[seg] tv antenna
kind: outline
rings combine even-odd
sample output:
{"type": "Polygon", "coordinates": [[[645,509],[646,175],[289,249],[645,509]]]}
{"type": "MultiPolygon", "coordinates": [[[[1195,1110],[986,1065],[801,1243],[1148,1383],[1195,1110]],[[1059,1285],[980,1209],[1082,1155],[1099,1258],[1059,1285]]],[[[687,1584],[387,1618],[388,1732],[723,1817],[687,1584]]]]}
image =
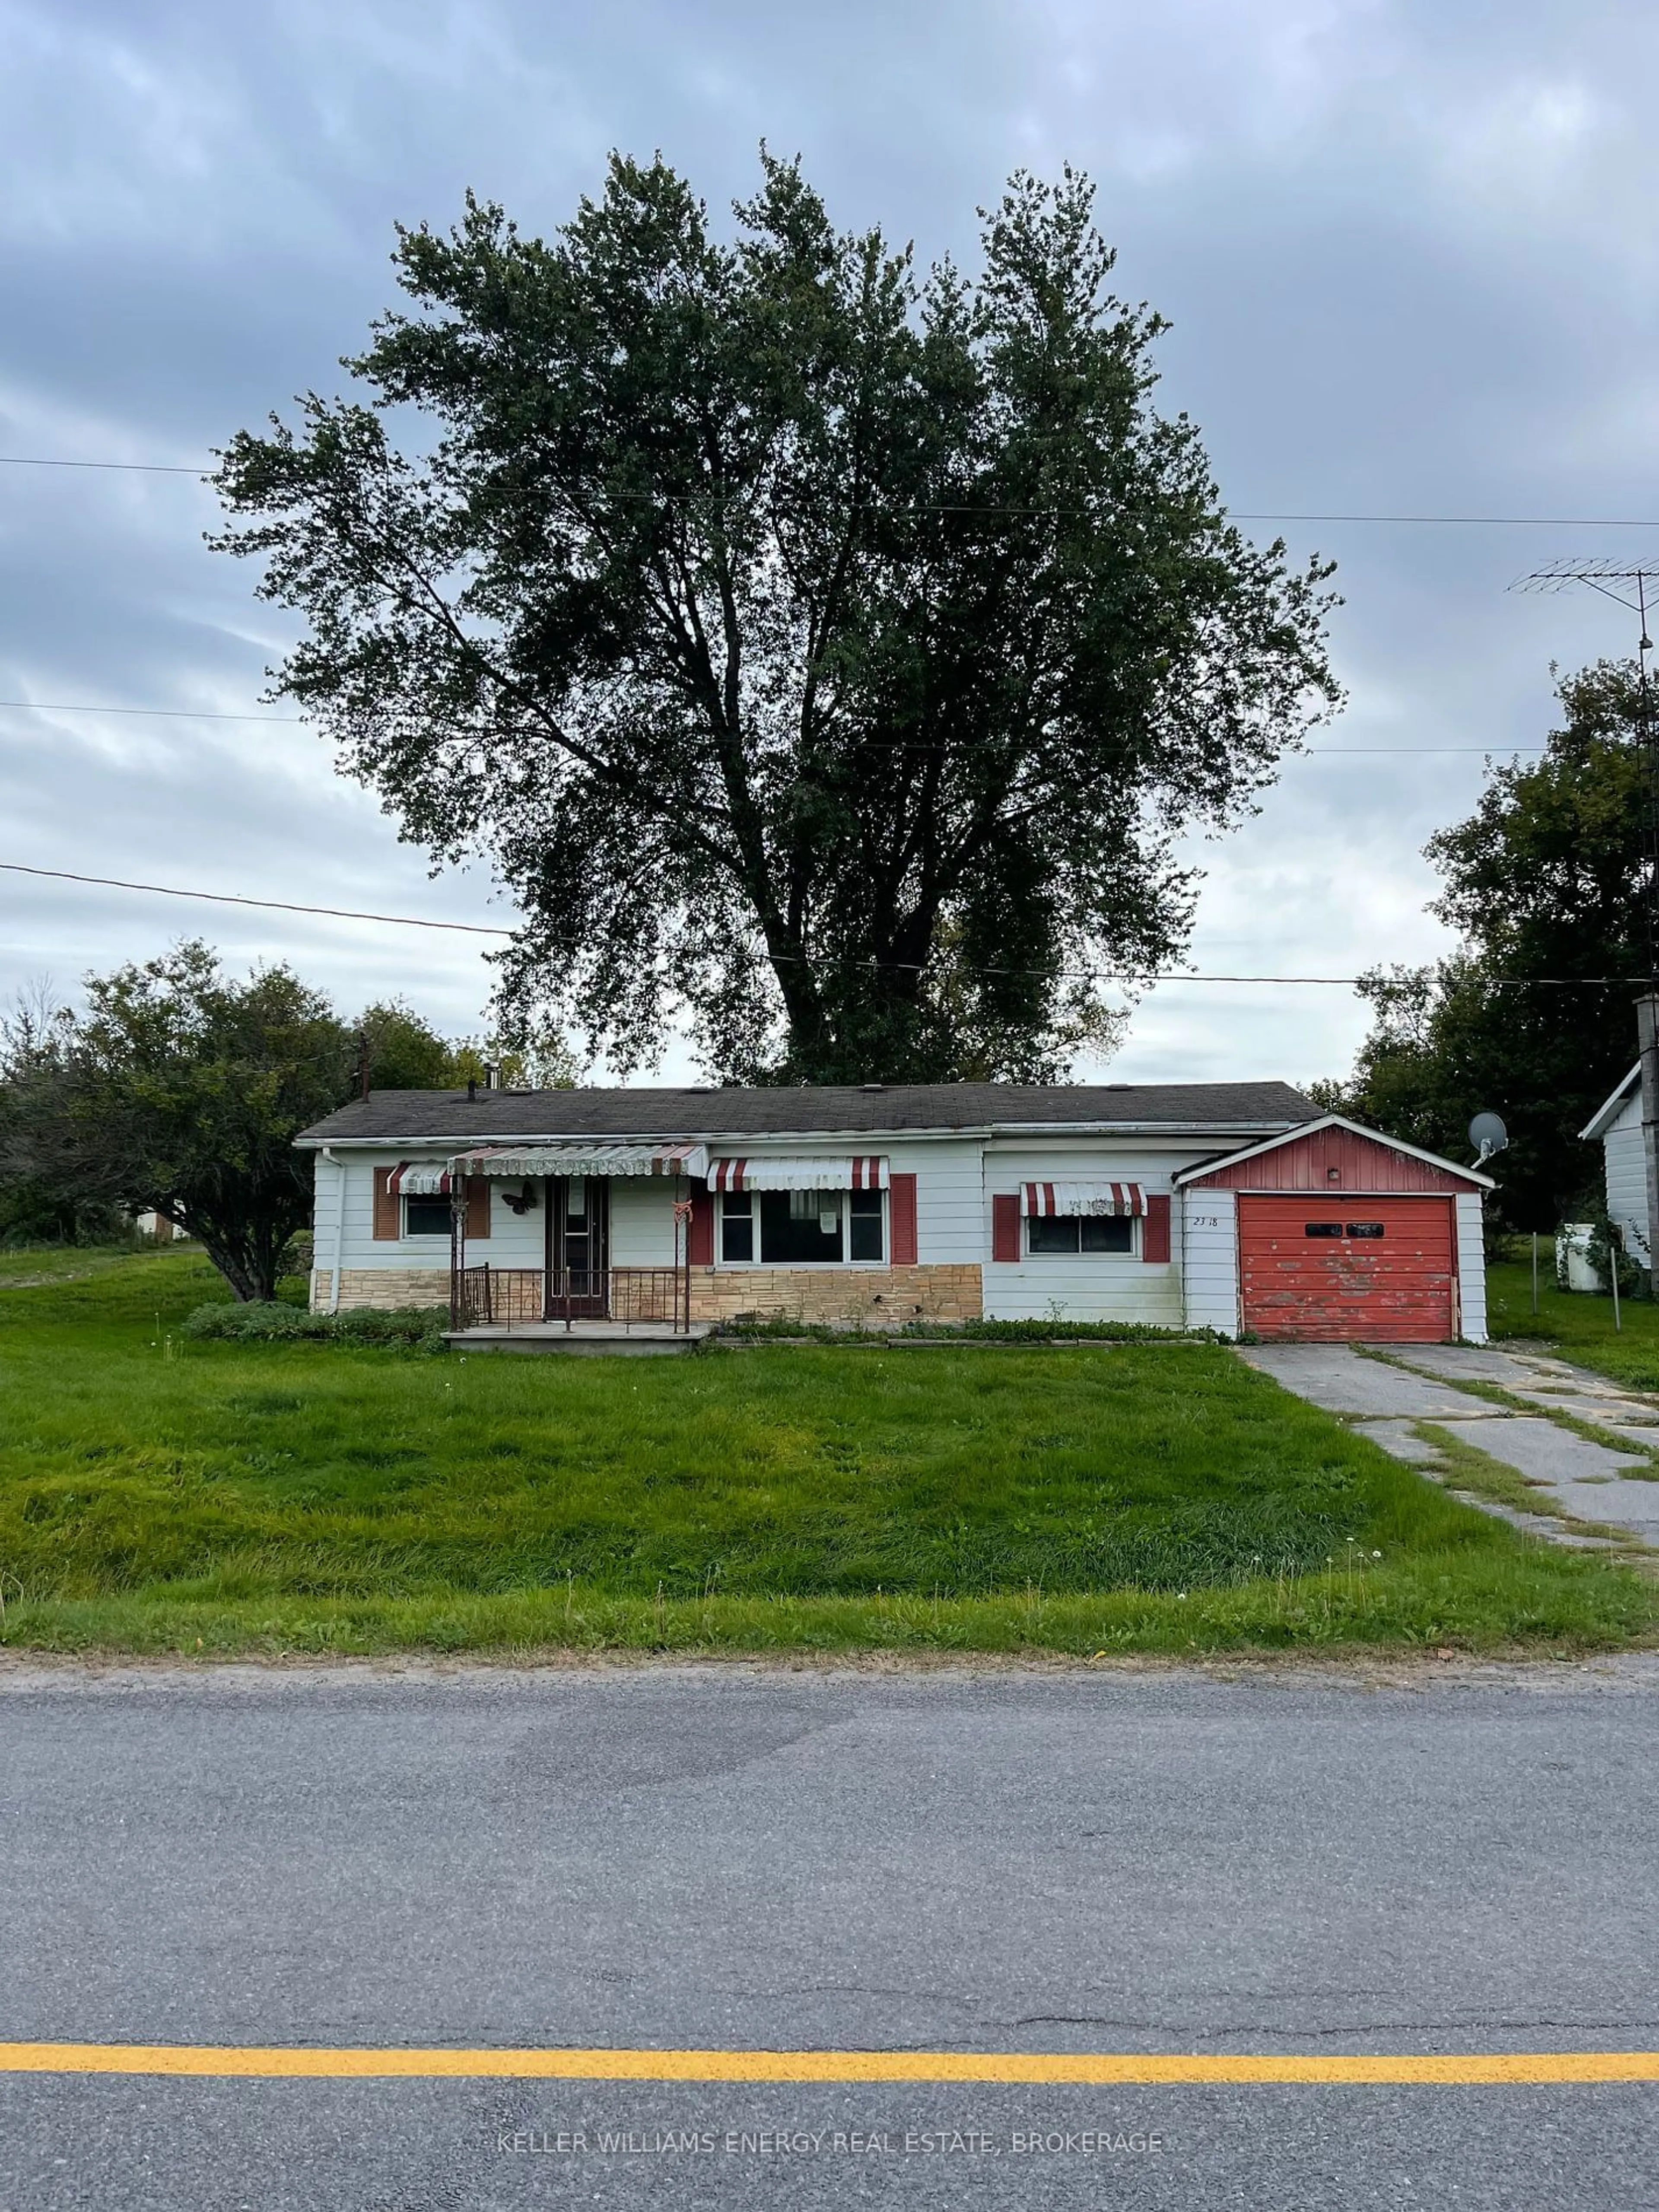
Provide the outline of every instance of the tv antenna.
{"type": "Polygon", "coordinates": [[[1577,586],[1592,589],[1627,608],[1638,615],[1638,740],[1644,768],[1643,855],[1647,874],[1647,896],[1644,903],[1650,989],[1659,988],[1659,734],[1656,731],[1647,656],[1656,649],[1649,630],[1649,605],[1659,605],[1659,562],[1632,564],[1616,558],[1590,556],[1559,558],[1517,579],[1510,589],[1525,592],[1562,592],[1577,586]]]}
{"type": "MultiPolygon", "coordinates": [[[[1591,588],[1632,611],[1638,616],[1638,738],[1643,768],[1643,847],[1648,877],[1644,917],[1648,951],[1649,988],[1637,1005],[1638,1056],[1641,1083],[1642,1134],[1650,1284],[1659,1283],[1659,736],[1656,732],[1648,655],[1655,650],[1647,623],[1649,605],[1659,600],[1659,566],[1596,556],[1560,558],[1517,580],[1512,589],[1538,592],[1563,591],[1574,586],[1591,588]]],[[[1617,1255],[1613,1261],[1617,1323],[1617,1255]]]]}

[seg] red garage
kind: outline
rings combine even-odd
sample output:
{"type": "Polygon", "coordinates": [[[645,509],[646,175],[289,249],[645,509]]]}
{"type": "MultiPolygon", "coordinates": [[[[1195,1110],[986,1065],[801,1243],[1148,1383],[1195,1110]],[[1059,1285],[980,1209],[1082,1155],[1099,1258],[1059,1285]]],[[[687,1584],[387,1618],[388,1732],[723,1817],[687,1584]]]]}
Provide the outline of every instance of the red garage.
{"type": "Polygon", "coordinates": [[[1485,1340],[1486,1323],[1481,1204],[1488,1177],[1334,1115],[1189,1171],[1177,1178],[1185,1211],[1188,1276],[1221,1311],[1231,1303],[1234,1332],[1270,1340],[1405,1341],[1485,1340]]]}

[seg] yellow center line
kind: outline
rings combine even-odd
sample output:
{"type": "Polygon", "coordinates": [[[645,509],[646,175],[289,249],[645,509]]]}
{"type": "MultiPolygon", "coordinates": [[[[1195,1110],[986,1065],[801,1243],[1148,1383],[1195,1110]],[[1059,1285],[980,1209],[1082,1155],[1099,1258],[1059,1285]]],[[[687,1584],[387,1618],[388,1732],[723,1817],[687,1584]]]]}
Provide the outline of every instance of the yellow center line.
{"type": "Polygon", "coordinates": [[[1659,2052],[1538,2052],[1387,2055],[1074,2054],[754,2050],[346,2048],[0,2042],[0,2072],[263,2078],[519,2078],[567,2081],[839,2083],[1125,2084],[1545,2085],[1659,2081],[1659,2052]]]}

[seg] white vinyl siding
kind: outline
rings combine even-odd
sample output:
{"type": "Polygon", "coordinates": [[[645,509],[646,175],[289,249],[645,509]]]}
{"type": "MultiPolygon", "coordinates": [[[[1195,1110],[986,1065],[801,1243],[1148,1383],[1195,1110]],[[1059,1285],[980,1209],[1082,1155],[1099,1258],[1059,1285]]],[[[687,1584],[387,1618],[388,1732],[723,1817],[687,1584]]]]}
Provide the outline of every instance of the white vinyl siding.
{"type": "Polygon", "coordinates": [[[953,1139],[932,1142],[894,1141],[884,1146],[891,1173],[914,1174],[917,1178],[917,1263],[927,1266],[979,1265],[988,1253],[988,1234],[982,1218],[981,1143],[976,1139],[953,1139]]]}
{"type": "Polygon", "coordinates": [[[610,1261],[612,1267],[670,1267],[676,1261],[673,1205],[692,1187],[680,1178],[653,1176],[612,1178],[610,1186],[610,1261]]]}
{"type": "Polygon", "coordinates": [[[1487,1342],[1487,1316],[1481,1196],[1475,1193],[1460,1193],[1455,1198],[1461,1337],[1474,1343],[1487,1342]]]}
{"type": "Polygon", "coordinates": [[[1641,1121],[1640,1090],[1628,1098],[1603,1139],[1606,1203],[1608,1217],[1624,1230],[1627,1252],[1641,1267],[1649,1267],[1646,1182],[1641,1121]]]}
{"type": "Polygon", "coordinates": [[[1141,1322],[1176,1329],[1183,1326],[1179,1205],[1171,1203],[1171,1259],[1168,1264],[1146,1262],[1140,1255],[1146,1222],[1138,1220],[1133,1249],[1126,1254],[1033,1255],[1027,1249],[1026,1223],[1020,1222],[1020,1255],[1017,1261],[993,1261],[994,1197],[1017,1194],[1024,1182],[1136,1182],[1149,1196],[1170,1196],[1172,1175],[1204,1155],[1197,1145],[1150,1150],[1144,1140],[1103,1140],[1097,1145],[1073,1139],[1060,1142],[993,1140],[985,1146],[980,1214],[980,1252],[983,1259],[984,1310],[988,1318],[1079,1321],[1109,1319],[1141,1322]]]}
{"type": "Polygon", "coordinates": [[[1229,1188],[1200,1188],[1182,1192],[1176,1206],[1183,1223],[1186,1323],[1192,1328],[1209,1328],[1231,1339],[1237,1334],[1239,1324],[1238,1261],[1236,1194],[1229,1188]]]}

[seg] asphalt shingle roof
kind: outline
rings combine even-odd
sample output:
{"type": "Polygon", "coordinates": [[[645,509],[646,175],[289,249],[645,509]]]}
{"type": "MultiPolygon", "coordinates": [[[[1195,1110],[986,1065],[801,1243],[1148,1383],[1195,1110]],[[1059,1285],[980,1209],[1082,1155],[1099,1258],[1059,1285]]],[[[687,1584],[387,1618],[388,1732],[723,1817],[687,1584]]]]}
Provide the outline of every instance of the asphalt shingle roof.
{"type": "Polygon", "coordinates": [[[424,1140],[465,1143],[542,1139],[631,1139],[662,1140],[842,1134],[860,1136],[963,1129],[1024,1129],[1074,1126],[1270,1134],[1315,1117],[1319,1109],[1287,1083],[1263,1082],[1042,1086],[970,1083],[931,1085],[579,1089],[484,1091],[381,1091],[345,1106],[301,1133],[301,1143],[424,1140]]]}

